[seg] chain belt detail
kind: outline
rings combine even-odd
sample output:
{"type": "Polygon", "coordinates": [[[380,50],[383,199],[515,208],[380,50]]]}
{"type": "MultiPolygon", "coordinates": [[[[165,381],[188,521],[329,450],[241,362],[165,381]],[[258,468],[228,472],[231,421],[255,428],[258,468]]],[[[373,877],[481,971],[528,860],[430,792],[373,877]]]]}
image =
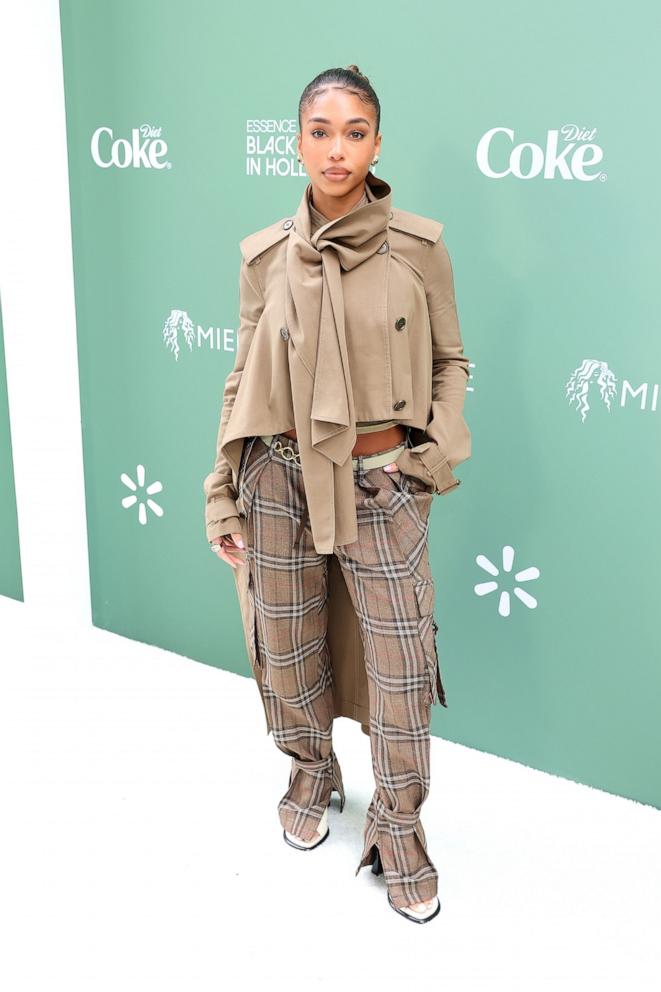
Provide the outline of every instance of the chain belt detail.
{"type": "MultiPolygon", "coordinates": [[[[358,468],[361,460],[365,470],[380,467],[395,461],[400,454],[406,449],[406,444],[400,444],[384,451],[352,458],[353,468],[358,468]]],[[[273,448],[287,460],[293,460],[300,465],[300,453],[290,445],[284,445],[278,438],[273,448]]],[[[267,446],[271,445],[274,435],[260,435],[261,439],[267,446]]]]}

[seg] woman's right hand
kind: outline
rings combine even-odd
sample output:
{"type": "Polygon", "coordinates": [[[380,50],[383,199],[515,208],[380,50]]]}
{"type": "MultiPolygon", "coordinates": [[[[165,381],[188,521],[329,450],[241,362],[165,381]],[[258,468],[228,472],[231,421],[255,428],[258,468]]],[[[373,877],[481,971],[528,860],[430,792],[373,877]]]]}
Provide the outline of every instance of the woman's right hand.
{"type": "Polygon", "coordinates": [[[245,546],[240,532],[229,535],[224,535],[212,541],[211,546],[216,552],[219,558],[229,563],[235,569],[236,565],[244,563],[245,559],[242,557],[236,557],[237,553],[241,552],[245,553],[245,546]]]}

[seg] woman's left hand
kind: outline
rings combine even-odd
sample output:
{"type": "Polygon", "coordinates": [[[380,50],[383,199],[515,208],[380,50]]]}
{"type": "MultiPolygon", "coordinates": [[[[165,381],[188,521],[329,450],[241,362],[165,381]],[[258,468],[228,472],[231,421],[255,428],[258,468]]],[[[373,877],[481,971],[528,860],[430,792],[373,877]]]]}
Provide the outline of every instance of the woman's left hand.
{"type": "Polygon", "coordinates": [[[383,466],[384,470],[388,472],[400,471],[399,467],[396,462],[393,462],[383,466]]]}

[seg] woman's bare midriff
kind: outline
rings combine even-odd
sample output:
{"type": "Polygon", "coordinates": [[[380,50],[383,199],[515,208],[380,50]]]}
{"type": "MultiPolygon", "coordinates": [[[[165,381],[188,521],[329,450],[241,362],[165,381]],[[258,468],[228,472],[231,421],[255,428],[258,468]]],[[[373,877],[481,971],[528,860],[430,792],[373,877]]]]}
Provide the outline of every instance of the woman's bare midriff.
{"type": "MultiPolygon", "coordinates": [[[[358,434],[356,442],[352,450],[352,456],[365,455],[379,452],[398,445],[404,443],[406,436],[406,431],[403,425],[396,424],[383,430],[372,431],[364,434],[358,434]]],[[[292,429],[281,433],[293,440],[297,440],[296,431],[293,427],[292,429]]]]}

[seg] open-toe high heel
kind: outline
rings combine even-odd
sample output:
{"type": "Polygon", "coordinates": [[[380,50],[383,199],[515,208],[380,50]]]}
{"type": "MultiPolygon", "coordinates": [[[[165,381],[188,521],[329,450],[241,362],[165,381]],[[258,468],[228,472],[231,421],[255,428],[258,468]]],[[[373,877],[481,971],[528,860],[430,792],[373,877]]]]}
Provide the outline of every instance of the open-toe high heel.
{"type": "Polygon", "coordinates": [[[426,900],[432,902],[432,906],[428,909],[420,911],[407,907],[397,908],[393,903],[389,893],[388,894],[388,901],[390,905],[396,912],[410,920],[417,923],[425,923],[437,916],[440,911],[440,901],[437,895],[431,900],[426,900]]]}
{"type": "Polygon", "coordinates": [[[329,828],[327,822],[327,807],[321,816],[316,836],[307,842],[283,828],[283,836],[286,842],[291,846],[300,850],[311,850],[315,848],[325,841],[329,834],[329,828]]]}
{"type": "MultiPolygon", "coordinates": [[[[437,896],[433,896],[432,905],[429,909],[423,910],[414,910],[409,907],[396,908],[394,905],[388,892],[388,899],[389,903],[396,912],[417,923],[424,923],[434,918],[440,911],[440,901],[437,896]]],[[[380,856],[379,848],[375,845],[373,851],[371,866],[371,870],[375,875],[379,875],[383,873],[383,867],[380,856]]]]}

